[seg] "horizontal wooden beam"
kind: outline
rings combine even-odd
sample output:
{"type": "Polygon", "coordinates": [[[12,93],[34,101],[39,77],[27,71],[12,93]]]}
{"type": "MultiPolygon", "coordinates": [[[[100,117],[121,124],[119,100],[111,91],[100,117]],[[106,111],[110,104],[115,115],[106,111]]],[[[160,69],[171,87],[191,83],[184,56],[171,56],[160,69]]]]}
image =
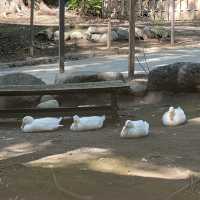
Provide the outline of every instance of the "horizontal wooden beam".
{"type": "Polygon", "coordinates": [[[104,105],[91,105],[85,106],[69,107],[51,108],[27,108],[19,109],[0,109],[0,117],[7,117],[21,118],[28,115],[35,116],[35,117],[40,116],[54,116],[56,117],[73,115],[78,114],[96,114],[94,113],[103,114],[112,113],[112,107],[110,104],[106,104],[104,105]]]}
{"type": "Polygon", "coordinates": [[[93,93],[102,92],[100,93],[107,92],[114,92],[120,90],[124,90],[129,88],[128,84],[123,82],[123,81],[103,81],[101,82],[80,83],[74,83],[59,85],[18,85],[0,86],[0,96],[24,96],[43,95],[50,94],[61,95],[75,93],[93,93]]]}

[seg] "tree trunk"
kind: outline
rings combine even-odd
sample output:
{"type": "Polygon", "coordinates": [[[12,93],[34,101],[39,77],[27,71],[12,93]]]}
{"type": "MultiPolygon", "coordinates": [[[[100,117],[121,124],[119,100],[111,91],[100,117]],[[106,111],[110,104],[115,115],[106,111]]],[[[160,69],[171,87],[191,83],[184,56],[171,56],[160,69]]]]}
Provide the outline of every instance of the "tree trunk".
{"type": "MultiPolygon", "coordinates": [[[[30,14],[30,10],[31,0],[0,0],[0,13],[5,17],[7,17],[8,14],[23,14],[28,15],[30,14]]],[[[49,12],[50,14],[52,9],[45,3],[49,1],[41,0],[35,0],[35,8],[36,10],[40,10],[40,12],[44,12],[43,11],[48,14],[49,12]]],[[[50,6],[52,5],[48,3],[50,6]]],[[[56,7],[56,4],[55,5],[56,7]]]]}
{"type": "Polygon", "coordinates": [[[26,8],[25,4],[23,0],[1,0],[0,3],[0,12],[5,18],[7,15],[8,14],[15,13],[19,13],[23,12],[26,8]]]}

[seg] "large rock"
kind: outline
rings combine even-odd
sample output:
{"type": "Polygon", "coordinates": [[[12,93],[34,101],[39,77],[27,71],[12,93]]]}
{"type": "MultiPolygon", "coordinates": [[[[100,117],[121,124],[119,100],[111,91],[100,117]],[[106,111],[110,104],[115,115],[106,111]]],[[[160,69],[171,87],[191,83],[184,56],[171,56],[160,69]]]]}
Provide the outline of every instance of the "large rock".
{"type": "Polygon", "coordinates": [[[144,38],[143,34],[143,30],[137,27],[135,27],[135,38],[139,40],[143,40],[144,38]]]}
{"type": "Polygon", "coordinates": [[[84,38],[84,34],[80,31],[76,30],[74,32],[73,30],[70,34],[70,38],[73,39],[80,40],[78,39],[83,39],[84,38]]]}
{"type": "Polygon", "coordinates": [[[145,26],[143,30],[143,33],[144,39],[149,39],[147,38],[151,39],[155,38],[155,35],[149,26],[145,26]]]}
{"type": "Polygon", "coordinates": [[[198,63],[176,63],[168,65],[159,67],[151,71],[149,75],[148,88],[150,90],[154,90],[161,91],[161,90],[165,91],[182,92],[192,92],[196,91],[200,84],[200,64],[198,63]]]}
{"type": "MultiPolygon", "coordinates": [[[[106,33],[101,34],[94,33],[94,34],[89,35],[91,36],[87,36],[87,39],[93,41],[93,42],[106,43],[108,39],[108,34],[106,33]]],[[[118,40],[118,34],[114,31],[112,31],[111,34],[111,40],[114,41],[118,40]]]]}
{"type": "MultiPolygon", "coordinates": [[[[0,76],[0,84],[1,86],[14,85],[45,85],[45,83],[40,79],[32,75],[23,73],[11,73],[13,74],[9,74],[0,76]]],[[[0,98],[0,102],[1,106],[6,108],[10,108],[15,107],[13,108],[24,107],[34,107],[38,102],[40,97],[38,96],[27,96],[23,97],[2,97],[0,98]]]]}
{"type": "MultiPolygon", "coordinates": [[[[129,29],[127,28],[119,27],[114,29],[116,30],[116,31],[118,35],[118,40],[129,40],[129,29]]],[[[135,38],[139,40],[143,40],[144,38],[143,30],[140,28],[139,27],[135,27],[135,38]]]]}
{"type": "MultiPolygon", "coordinates": [[[[54,32],[53,39],[54,41],[58,41],[59,39],[59,31],[58,30],[54,32]]],[[[70,40],[70,36],[71,38],[70,33],[71,32],[66,32],[65,31],[64,36],[65,41],[70,40]]]]}
{"type": "Polygon", "coordinates": [[[52,29],[50,28],[48,29],[46,29],[39,32],[35,35],[35,39],[36,38],[40,41],[49,41],[53,39],[54,33],[52,29]]]}
{"type": "Polygon", "coordinates": [[[164,40],[169,40],[170,38],[170,31],[166,29],[161,26],[155,26],[153,27],[145,26],[143,30],[144,38],[154,38],[164,40]]]}
{"type": "MultiPolygon", "coordinates": [[[[103,43],[107,42],[107,31],[108,31],[107,27],[89,27],[85,34],[87,39],[95,42],[99,42],[103,43]]],[[[128,28],[120,27],[113,27],[112,30],[112,39],[113,41],[122,40],[129,40],[129,30],[128,28]]],[[[135,38],[141,40],[141,39],[143,40],[144,39],[143,30],[141,28],[137,27],[135,29],[135,38]]]]}
{"type": "Polygon", "coordinates": [[[127,28],[120,27],[116,29],[116,31],[118,35],[118,39],[121,40],[129,40],[129,32],[128,28],[127,28]]]}
{"type": "Polygon", "coordinates": [[[88,34],[100,34],[107,33],[108,28],[106,27],[100,27],[90,26],[87,31],[88,34]]]}
{"type": "Polygon", "coordinates": [[[66,73],[57,75],[56,79],[55,80],[55,84],[71,83],[75,83],[92,82],[104,81],[113,80],[120,80],[124,81],[124,77],[123,77],[122,73],[112,72],[103,72],[99,73],[92,72],[85,74],[72,73],[70,74],[66,73]]]}

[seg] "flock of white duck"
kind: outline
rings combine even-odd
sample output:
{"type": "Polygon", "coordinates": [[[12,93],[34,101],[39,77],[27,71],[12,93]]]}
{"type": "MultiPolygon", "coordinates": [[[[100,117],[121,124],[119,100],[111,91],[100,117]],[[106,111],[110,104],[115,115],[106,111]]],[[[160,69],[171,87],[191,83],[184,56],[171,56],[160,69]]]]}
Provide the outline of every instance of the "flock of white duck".
{"type": "MultiPolygon", "coordinates": [[[[52,131],[57,129],[60,127],[62,127],[61,122],[63,118],[48,117],[44,118],[35,119],[31,116],[27,116],[23,118],[21,128],[23,132],[33,132],[48,131],[52,131]]],[[[73,118],[73,122],[70,127],[70,130],[75,131],[83,131],[99,129],[103,127],[105,119],[106,119],[105,114],[104,116],[100,116],[80,117],[76,115],[73,118]]],[[[121,132],[120,137],[125,138],[136,138],[146,136],[150,135],[149,134],[149,123],[145,121],[141,120],[135,121],[127,120],[121,132]]],[[[182,108],[178,107],[179,108],[170,107],[168,111],[163,114],[162,118],[162,122],[164,126],[175,126],[183,124],[187,121],[186,116],[182,108]]]]}

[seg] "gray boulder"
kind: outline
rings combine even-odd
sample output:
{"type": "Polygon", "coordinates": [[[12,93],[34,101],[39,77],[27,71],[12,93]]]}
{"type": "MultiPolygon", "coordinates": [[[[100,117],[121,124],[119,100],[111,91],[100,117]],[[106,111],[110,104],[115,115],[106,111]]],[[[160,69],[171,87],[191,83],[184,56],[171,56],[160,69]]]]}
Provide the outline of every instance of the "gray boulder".
{"type": "Polygon", "coordinates": [[[143,40],[144,38],[143,34],[143,30],[137,27],[135,27],[135,38],[139,40],[143,40]]]}
{"type": "Polygon", "coordinates": [[[84,38],[84,34],[80,31],[76,30],[70,33],[70,38],[73,39],[77,39],[75,40],[82,39],[84,38]]]}
{"type": "Polygon", "coordinates": [[[57,75],[56,79],[55,80],[55,84],[71,83],[75,83],[92,82],[104,81],[115,80],[120,80],[124,81],[124,77],[123,77],[122,73],[112,72],[103,72],[99,73],[92,72],[85,74],[72,73],[70,74],[66,73],[57,75]]]}
{"type": "MultiPolygon", "coordinates": [[[[115,30],[118,35],[118,40],[129,40],[129,30],[128,28],[118,27],[119,28],[115,28],[115,30]]],[[[139,40],[143,40],[144,38],[143,30],[141,28],[137,27],[135,27],[135,38],[139,40]]]]}
{"type": "MultiPolygon", "coordinates": [[[[106,43],[108,39],[108,34],[106,33],[100,34],[94,33],[93,35],[92,33],[90,37],[87,37],[87,39],[93,41],[93,42],[106,43]]],[[[114,41],[118,40],[118,34],[114,31],[112,31],[111,40],[114,41]]]]}
{"type": "Polygon", "coordinates": [[[151,38],[149,39],[155,38],[161,40],[159,39],[164,40],[169,40],[170,38],[170,31],[166,29],[161,26],[155,26],[153,27],[145,26],[143,30],[144,36],[144,38],[151,38]]]}
{"type": "Polygon", "coordinates": [[[102,34],[95,34],[97,33],[93,34],[87,36],[87,40],[89,40],[95,42],[99,42],[101,38],[102,34]]]}
{"type": "MultiPolygon", "coordinates": [[[[106,43],[108,39],[108,35],[109,34],[106,33],[102,34],[102,35],[99,42],[104,43],[106,43]]],[[[118,34],[114,31],[112,31],[111,34],[111,40],[114,41],[118,40],[118,34]]]]}
{"type": "MultiPolygon", "coordinates": [[[[59,30],[55,31],[53,35],[53,39],[54,41],[58,41],[59,39],[59,31],[57,31],[59,30]]],[[[66,32],[65,31],[64,36],[65,41],[70,40],[70,32],[66,32]]]]}
{"type": "Polygon", "coordinates": [[[149,39],[147,38],[151,39],[155,38],[155,35],[149,26],[145,26],[143,30],[143,33],[144,39],[149,39]]]}
{"type": "Polygon", "coordinates": [[[92,34],[100,34],[107,33],[108,28],[106,27],[100,27],[90,26],[87,31],[87,33],[92,34]]]}
{"type": "Polygon", "coordinates": [[[38,104],[37,107],[38,108],[59,108],[59,102],[56,100],[49,100],[38,104]]]}
{"type": "Polygon", "coordinates": [[[116,31],[118,35],[118,39],[121,40],[129,40],[129,32],[128,28],[127,28],[120,27],[116,29],[116,31]]]}
{"type": "MultiPolygon", "coordinates": [[[[0,76],[0,84],[1,86],[16,85],[45,85],[45,83],[40,79],[32,75],[23,73],[11,73],[13,74],[9,74],[0,76]]],[[[0,100],[1,107],[7,108],[11,108],[28,107],[34,107],[37,102],[38,102],[40,97],[38,96],[26,96],[22,97],[1,97],[0,100]]]]}
{"type": "Polygon", "coordinates": [[[54,33],[52,29],[50,28],[48,29],[46,29],[39,32],[35,35],[35,38],[39,40],[40,41],[49,41],[53,39],[54,33]]]}
{"type": "Polygon", "coordinates": [[[151,71],[149,75],[148,88],[150,90],[164,91],[183,92],[193,92],[197,91],[197,89],[200,83],[200,64],[198,63],[186,63],[182,62],[184,63],[176,63],[164,66],[159,67],[151,71]]]}
{"type": "Polygon", "coordinates": [[[40,100],[40,103],[51,100],[55,100],[55,98],[51,95],[43,95],[40,100]]]}

